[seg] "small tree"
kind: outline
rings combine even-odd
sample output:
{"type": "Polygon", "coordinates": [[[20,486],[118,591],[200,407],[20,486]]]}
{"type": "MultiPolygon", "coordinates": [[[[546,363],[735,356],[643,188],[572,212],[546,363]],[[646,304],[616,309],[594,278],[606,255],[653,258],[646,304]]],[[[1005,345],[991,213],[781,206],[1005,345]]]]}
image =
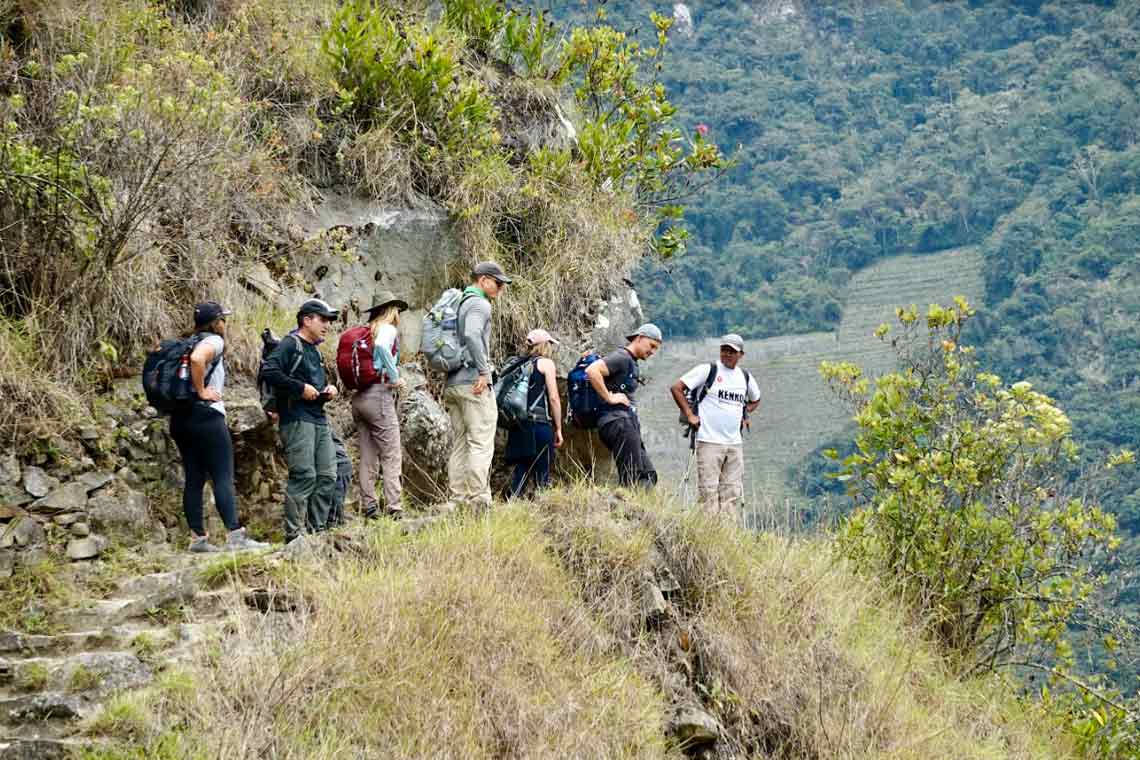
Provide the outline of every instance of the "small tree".
{"type": "MultiPolygon", "coordinates": [[[[980,370],[972,348],[959,344],[962,326],[974,312],[961,297],[949,308],[932,305],[923,323],[916,308],[898,309],[899,336],[883,324],[875,333],[897,350],[901,367],[871,383],[855,365],[825,363],[820,370],[833,389],[856,409],[856,452],[843,460],[841,475],[858,507],[841,532],[844,551],[862,568],[893,580],[928,620],[931,633],[966,673],[1014,665],[1043,668],[1062,677],[1072,658],[1068,627],[1102,580],[1096,568],[1117,546],[1114,518],[1099,507],[1086,484],[1072,484],[1067,474],[1078,458],[1069,420],[1051,400],[1022,381],[1006,388],[998,377],[980,370]]],[[[1129,451],[1109,461],[1109,468],[1133,461],[1129,451]]]]}

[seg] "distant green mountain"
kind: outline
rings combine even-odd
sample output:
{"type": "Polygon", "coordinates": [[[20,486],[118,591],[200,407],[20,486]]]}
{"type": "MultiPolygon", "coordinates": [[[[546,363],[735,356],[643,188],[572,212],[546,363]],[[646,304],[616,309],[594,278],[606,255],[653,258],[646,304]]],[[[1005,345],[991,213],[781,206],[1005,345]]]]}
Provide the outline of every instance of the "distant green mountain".
{"type": "MultiPolygon", "coordinates": [[[[709,336],[731,330],[756,338],[836,328],[844,312],[843,289],[853,273],[882,258],[977,245],[985,278],[985,308],[971,336],[987,366],[1010,379],[1027,379],[1060,400],[1091,452],[1140,444],[1140,70],[1140,3],[1014,2],[747,2],[688,2],[692,34],[675,29],[663,81],[690,129],[700,122],[724,149],[736,148],[738,166],[721,183],[692,199],[686,214],[694,234],[686,257],[643,265],[638,284],[646,308],[670,336],[709,336]]],[[[1112,486],[1107,500],[1129,533],[1140,533],[1140,476],[1134,472],[1112,486]]],[[[614,25],[645,29],[646,4],[613,0],[603,6],[614,25]]],[[[576,1],[556,4],[581,16],[590,4],[576,1]]]]}

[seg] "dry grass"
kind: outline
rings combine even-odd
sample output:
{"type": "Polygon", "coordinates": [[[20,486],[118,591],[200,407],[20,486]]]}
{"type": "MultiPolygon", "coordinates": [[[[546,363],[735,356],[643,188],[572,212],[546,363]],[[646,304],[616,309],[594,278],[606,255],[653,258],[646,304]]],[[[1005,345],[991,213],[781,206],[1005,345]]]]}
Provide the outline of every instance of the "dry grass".
{"type": "Polygon", "coordinates": [[[299,567],[290,581],[314,606],[310,614],[273,620],[235,613],[231,637],[194,673],[192,694],[174,701],[142,697],[147,709],[129,721],[134,747],[169,745],[173,726],[187,754],[229,758],[436,757],[679,757],[684,754],[665,728],[676,704],[700,704],[724,727],[710,758],[1074,758],[1056,728],[1031,717],[999,682],[958,682],[922,640],[918,628],[884,593],[859,580],[817,539],[799,541],[741,533],[647,497],[631,498],[580,488],[550,493],[538,503],[503,507],[489,517],[465,517],[405,538],[390,524],[369,533],[370,550],[352,559],[299,567]],[[646,621],[640,597],[646,577],[660,577],[666,567],[681,585],[664,620],[646,621]]]}
{"type": "Polygon", "coordinates": [[[959,683],[922,640],[919,629],[884,593],[858,580],[822,539],[801,540],[743,533],[695,514],[661,505],[654,497],[631,501],[579,491],[549,495],[538,507],[544,529],[565,565],[580,582],[583,596],[593,615],[615,634],[638,669],[674,690],[674,699],[684,700],[695,694],[725,727],[721,756],[788,758],[1069,758],[1056,731],[1031,723],[999,684],[959,683]],[[657,574],[666,566],[682,587],[671,617],[659,627],[645,629],[636,606],[637,592],[646,573],[657,574]],[[686,678],[684,689],[669,674],[679,672],[686,678]]]}

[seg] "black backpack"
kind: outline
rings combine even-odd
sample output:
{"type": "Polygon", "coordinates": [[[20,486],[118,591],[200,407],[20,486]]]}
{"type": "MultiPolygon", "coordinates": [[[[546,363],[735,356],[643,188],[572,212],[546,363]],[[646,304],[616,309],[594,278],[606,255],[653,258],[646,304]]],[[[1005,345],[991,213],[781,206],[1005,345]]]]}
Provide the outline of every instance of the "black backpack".
{"type": "MultiPolygon", "coordinates": [[[[261,332],[262,349],[257,378],[261,404],[264,411],[274,413],[278,411],[276,388],[267,382],[264,377],[265,364],[267,359],[278,346],[281,340],[274,336],[270,328],[266,328],[261,332]]],[[[300,344],[300,339],[294,334],[289,335],[297,342],[299,351],[288,372],[289,377],[293,375],[303,358],[303,348],[300,344]]]]}
{"type": "MultiPolygon", "coordinates": [[[[686,396],[693,414],[699,414],[698,410],[700,403],[704,400],[715,381],[717,374],[717,362],[709,363],[708,374],[703,384],[689,390],[686,396]]],[[[679,413],[678,422],[684,426],[683,435],[689,435],[695,430],[691,429],[687,418],[683,411],[679,413]]],[[[741,368],[745,376],[745,397],[751,384],[752,378],[748,370],[741,368]]],[[[748,418],[747,401],[744,406],[744,410],[741,421],[741,425],[743,428],[744,420],[748,418]]]]}
{"type": "MultiPolygon", "coordinates": [[[[190,370],[190,355],[206,334],[200,332],[186,338],[162,340],[158,349],[148,353],[144,362],[141,381],[148,403],[163,415],[181,414],[190,410],[198,398],[191,381],[190,370]]],[[[211,364],[204,379],[204,385],[208,383],[221,358],[217,356],[211,364]]]]}

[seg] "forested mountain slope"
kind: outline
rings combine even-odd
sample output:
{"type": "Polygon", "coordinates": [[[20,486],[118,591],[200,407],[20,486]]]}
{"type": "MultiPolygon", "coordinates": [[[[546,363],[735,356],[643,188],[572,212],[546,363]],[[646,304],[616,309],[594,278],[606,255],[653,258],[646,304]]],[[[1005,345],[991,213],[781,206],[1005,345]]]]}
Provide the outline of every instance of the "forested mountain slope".
{"type": "MultiPolygon", "coordinates": [[[[707,124],[710,138],[734,152],[739,163],[727,178],[692,199],[687,213],[693,232],[687,256],[645,265],[639,285],[648,310],[671,336],[709,336],[732,330],[754,338],[835,328],[844,312],[844,291],[852,273],[881,258],[976,244],[981,252],[986,284],[984,308],[970,338],[980,348],[984,364],[1008,379],[1026,379],[1059,400],[1090,450],[1140,445],[1140,217],[1138,129],[1140,125],[1140,4],[1133,2],[738,2],[689,2],[692,36],[675,28],[663,81],[690,124],[707,124]]],[[[1130,531],[1140,530],[1140,480],[1118,483],[1110,502],[1130,531]]],[[[641,2],[607,2],[611,21],[646,29],[641,2]]]]}

